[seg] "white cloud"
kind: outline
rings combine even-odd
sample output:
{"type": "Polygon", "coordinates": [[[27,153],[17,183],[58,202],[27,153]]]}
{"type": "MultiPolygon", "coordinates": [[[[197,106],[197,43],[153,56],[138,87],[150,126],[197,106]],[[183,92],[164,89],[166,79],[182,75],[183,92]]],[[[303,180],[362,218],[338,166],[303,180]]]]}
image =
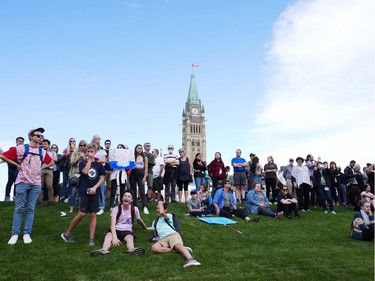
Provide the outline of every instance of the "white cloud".
{"type": "Polygon", "coordinates": [[[352,157],[365,161],[374,161],[374,150],[369,149],[369,141],[375,139],[374,120],[374,24],[373,13],[375,5],[373,0],[352,1],[348,0],[301,0],[288,7],[280,16],[274,26],[273,38],[268,46],[266,88],[265,97],[255,121],[255,127],[253,132],[263,143],[257,147],[261,151],[270,151],[269,146],[273,144],[277,146],[275,152],[287,160],[288,156],[306,155],[312,151],[324,153],[333,160],[346,161],[352,157]]]}

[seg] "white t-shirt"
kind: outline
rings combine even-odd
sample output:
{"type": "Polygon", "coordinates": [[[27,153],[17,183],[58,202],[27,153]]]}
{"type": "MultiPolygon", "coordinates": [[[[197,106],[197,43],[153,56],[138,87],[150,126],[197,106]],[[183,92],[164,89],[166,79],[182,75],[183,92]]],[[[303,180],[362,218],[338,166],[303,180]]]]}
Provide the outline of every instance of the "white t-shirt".
{"type": "MultiPolygon", "coordinates": [[[[160,166],[165,166],[164,161],[162,157],[158,156],[155,160],[155,164],[152,170],[153,172],[153,178],[157,178],[160,174],[160,170],[161,170],[160,166]]],[[[164,174],[164,168],[163,171],[161,175],[163,178],[164,174]]]]}

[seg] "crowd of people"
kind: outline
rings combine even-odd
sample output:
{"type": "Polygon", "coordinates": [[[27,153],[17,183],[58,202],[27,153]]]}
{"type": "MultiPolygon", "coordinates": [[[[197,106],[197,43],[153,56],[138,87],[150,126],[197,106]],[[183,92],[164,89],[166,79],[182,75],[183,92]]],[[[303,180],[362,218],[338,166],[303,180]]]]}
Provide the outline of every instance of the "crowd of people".
{"type": "MultiPolygon", "coordinates": [[[[91,141],[79,140],[78,146],[75,138],[71,137],[60,155],[58,147],[43,136],[44,128],[36,128],[28,133],[29,143],[25,144],[25,139],[19,136],[16,140],[16,145],[5,152],[1,151],[0,159],[8,163],[8,180],[5,190],[5,201],[11,201],[11,188],[14,183],[13,198],[15,206],[11,235],[8,244],[14,245],[19,238],[23,213],[26,209],[23,237],[24,243],[32,243],[31,234],[36,204],[53,206],[60,201],[69,202],[69,212],[73,213],[77,207],[78,212],[61,236],[64,241],[71,242],[75,240],[72,233],[81,220],[88,214],[90,218],[89,236],[88,245],[95,245],[96,216],[104,213],[106,204],[111,212],[111,224],[101,249],[92,252],[92,256],[108,254],[111,245],[117,246],[123,239],[130,254],[141,255],[145,250],[134,246],[132,229],[134,217],[142,227],[158,232],[152,251],[156,253],[163,253],[174,250],[180,253],[186,260],[185,267],[200,265],[191,255],[192,250],[188,247],[183,246],[182,240],[173,224],[173,216],[167,212],[168,203],[187,203],[189,214],[196,216],[216,215],[229,218],[237,216],[249,222],[259,222],[259,214],[277,219],[284,216],[291,220],[293,215],[300,220],[300,212],[309,212],[311,207],[320,207],[324,213],[336,214],[335,205],[346,205],[358,211],[352,225],[352,236],[357,239],[373,239],[374,175],[374,164],[369,163],[362,169],[353,159],[343,170],[333,161],[329,162],[314,159],[313,155],[309,154],[305,157],[290,158],[289,164],[278,167],[272,156],[268,156],[266,165],[261,165],[256,153],[251,153],[248,160],[242,158],[242,151],[237,149],[229,167],[225,166],[220,153],[216,152],[212,161],[207,164],[198,152],[193,159],[187,158],[183,149],[178,149],[178,155],[174,154],[174,145],[168,145],[168,153],[161,157],[158,149],[151,150],[150,142],[136,145],[134,149],[134,166],[130,168],[113,167],[109,158],[112,142],[108,139],[104,141],[104,149],[101,145],[101,137],[95,134],[91,141]],[[141,218],[138,206],[140,200],[144,215],[149,215],[148,205],[152,202],[157,203],[157,215],[165,219],[155,221],[151,228],[147,227],[141,218]],[[190,183],[196,183],[192,191],[188,191],[190,183]],[[232,166],[234,175],[229,175],[232,166]]],[[[118,144],[116,150],[129,150],[128,145],[118,144]]]]}

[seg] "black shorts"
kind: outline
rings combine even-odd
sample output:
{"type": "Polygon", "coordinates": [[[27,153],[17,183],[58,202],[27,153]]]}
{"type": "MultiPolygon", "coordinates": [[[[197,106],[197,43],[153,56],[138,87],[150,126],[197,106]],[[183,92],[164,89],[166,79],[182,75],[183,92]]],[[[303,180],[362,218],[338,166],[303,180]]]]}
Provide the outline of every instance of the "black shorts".
{"type": "Polygon", "coordinates": [[[153,181],[152,191],[156,191],[161,192],[159,191],[163,190],[163,178],[161,177],[156,177],[158,178],[154,178],[153,181]]]}
{"type": "MultiPolygon", "coordinates": [[[[132,235],[134,239],[134,235],[132,231],[124,231],[116,230],[116,234],[118,239],[121,241],[123,241],[127,235],[132,235]]],[[[109,233],[111,233],[111,230],[109,229],[106,234],[109,233]]]]}
{"type": "Polygon", "coordinates": [[[79,211],[85,213],[97,213],[99,210],[99,194],[94,194],[96,195],[88,195],[80,196],[79,199],[79,211]]]}

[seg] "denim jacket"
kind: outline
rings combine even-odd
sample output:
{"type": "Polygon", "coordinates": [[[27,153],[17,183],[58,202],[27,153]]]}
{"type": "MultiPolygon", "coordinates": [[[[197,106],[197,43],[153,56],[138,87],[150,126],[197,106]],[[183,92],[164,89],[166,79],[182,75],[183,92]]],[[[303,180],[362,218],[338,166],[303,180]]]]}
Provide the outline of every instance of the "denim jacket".
{"type": "Polygon", "coordinates": [[[269,206],[269,201],[265,194],[261,191],[258,193],[254,191],[256,190],[251,190],[247,193],[246,200],[246,210],[254,214],[258,214],[258,207],[260,203],[260,198],[259,194],[262,194],[265,199],[264,204],[267,206],[269,206]]]}

